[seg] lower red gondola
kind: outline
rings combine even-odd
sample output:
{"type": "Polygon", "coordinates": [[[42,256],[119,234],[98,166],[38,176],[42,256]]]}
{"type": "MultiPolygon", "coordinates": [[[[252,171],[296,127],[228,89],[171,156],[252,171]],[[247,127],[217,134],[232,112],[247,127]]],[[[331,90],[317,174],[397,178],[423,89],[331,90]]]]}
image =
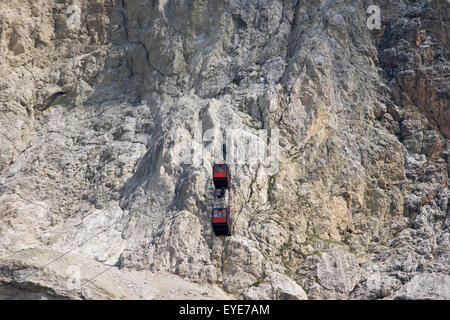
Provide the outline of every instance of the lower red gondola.
{"type": "Polygon", "coordinates": [[[221,235],[227,236],[231,236],[232,230],[232,223],[229,208],[214,208],[212,211],[212,226],[214,231],[216,235],[220,236],[221,235]]]}

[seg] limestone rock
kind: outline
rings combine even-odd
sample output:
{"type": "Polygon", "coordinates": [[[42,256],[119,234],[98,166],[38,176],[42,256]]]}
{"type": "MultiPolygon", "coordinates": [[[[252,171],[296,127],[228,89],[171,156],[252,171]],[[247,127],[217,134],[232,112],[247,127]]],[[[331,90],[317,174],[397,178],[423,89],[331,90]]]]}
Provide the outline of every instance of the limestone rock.
{"type": "Polygon", "coordinates": [[[303,289],[296,283],[288,277],[279,273],[275,272],[270,272],[264,279],[262,283],[255,283],[252,287],[248,289],[244,296],[249,299],[257,300],[262,299],[271,299],[294,300],[306,300],[307,296],[303,289]]]}
{"type": "Polygon", "coordinates": [[[119,269],[115,266],[106,266],[100,263],[93,263],[90,259],[74,254],[68,254],[61,257],[61,253],[49,250],[33,249],[27,249],[2,258],[0,272],[0,298],[5,299],[43,299],[47,300],[58,299],[154,299],[185,299],[186,295],[193,299],[230,299],[231,297],[215,286],[206,284],[201,285],[192,283],[172,274],[161,272],[157,273],[145,272],[137,272],[133,270],[119,269]],[[44,265],[48,267],[40,268],[44,265]]]}

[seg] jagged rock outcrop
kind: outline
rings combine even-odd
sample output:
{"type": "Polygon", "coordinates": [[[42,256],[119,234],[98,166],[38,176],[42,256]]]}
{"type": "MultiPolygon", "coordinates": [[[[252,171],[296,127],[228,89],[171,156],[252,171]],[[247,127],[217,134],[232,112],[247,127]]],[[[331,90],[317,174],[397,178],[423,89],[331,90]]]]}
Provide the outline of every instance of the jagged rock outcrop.
{"type": "Polygon", "coordinates": [[[23,3],[16,0],[0,4],[0,298],[167,298],[175,291],[185,298],[312,299],[449,299],[450,219],[448,202],[449,134],[448,24],[449,8],[447,0],[381,1],[381,30],[366,27],[368,1],[233,0],[221,1],[184,0],[134,1],[103,0],[31,1],[23,3]],[[234,157],[231,163],[233,185],[226,197],[233,217],[233,237],[214,238],[210,224],[213,162],[234,157]],[[241,144],[247,139],[271,144],[271,151],[280,151],[260,161],[250,161],[258,150],[241,144]],[[155,280],[159,274],[170,283],[170,293],[155,280]],[[79,270],[74,285],[67,277],[71,270],[79,270]],[[134,288],[116,291],[130,282],[134,288]],[[90,290],[79,284],[89,280],[90,290]]]}

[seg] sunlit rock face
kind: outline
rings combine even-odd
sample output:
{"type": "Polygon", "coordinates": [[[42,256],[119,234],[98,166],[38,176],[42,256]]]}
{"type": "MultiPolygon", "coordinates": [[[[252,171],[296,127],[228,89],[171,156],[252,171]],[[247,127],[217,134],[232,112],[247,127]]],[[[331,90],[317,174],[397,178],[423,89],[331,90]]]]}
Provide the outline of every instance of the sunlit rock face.
{"type": "Polygon", "coordinates": [[[117,0],[1,1],[0,7],[0,298],[141,299],[189,298],[202,299],[450,299],[450,220],[448,212],[449,132],[449,8],[447,0],[421,1],[380,1],[378,21],[369,1],[196,0],[122,1],[117,0]],[[212,165],[221,162],[230,164],[233,184],[221,201],[213,197],[212,165]],[[213,206],[229,206],[233,223],[232,237],[215,237],[210,224],[213,206]]]}

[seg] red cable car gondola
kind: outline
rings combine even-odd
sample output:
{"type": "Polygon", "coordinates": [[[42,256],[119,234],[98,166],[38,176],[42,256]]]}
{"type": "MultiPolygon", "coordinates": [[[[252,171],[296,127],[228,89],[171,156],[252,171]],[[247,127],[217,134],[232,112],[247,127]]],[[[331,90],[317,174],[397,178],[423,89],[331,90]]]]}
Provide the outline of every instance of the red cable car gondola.
{"type": "Polygon", "coordinates": [[[213,181],[216,189],[220,189],[224,188],[227,189],[230,187],[231,181],[231,175],[229,167],[227,164],[214,164],[213,169],[213,181]]]}
{"type": "Polygon", "coordinates": [[[212,211],[212,226],[214,231],[216,235],[222,235],[231,236],[232,228],[232,223],[230,215],[230,211],[229,208],[214,208],[212,211]]]}

